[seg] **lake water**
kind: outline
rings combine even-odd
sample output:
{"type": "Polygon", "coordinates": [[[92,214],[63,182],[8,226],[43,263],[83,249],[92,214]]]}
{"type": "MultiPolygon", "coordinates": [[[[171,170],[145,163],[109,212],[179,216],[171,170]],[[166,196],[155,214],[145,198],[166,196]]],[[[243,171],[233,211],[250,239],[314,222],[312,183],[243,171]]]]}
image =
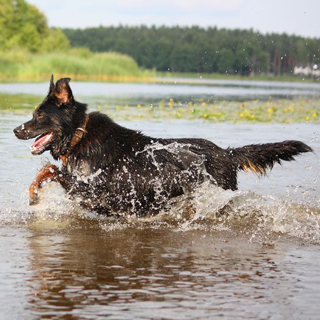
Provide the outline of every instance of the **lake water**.
{"type": "MultiPolygon", "coordinates": [[[[216,123],[198,120],[118,121],[123,125],[156,137],[200,137],[208,139],[223,147],[295,139],[302,140],[311,146],[315,152],[298,157],[296,161],[275,167],[268,177],[260,179],[251,174],[240,174],[239,191],[233,192],[202,185],[193,194],[197,213],[193,218],[185,218],[176,206],[168,213],[153,218],[112,220],[81,210],[68,201],[58,186],[48,186],[43,195],[43,200],[37,207],[29,207],[27,189],[37,171],[45,161],[51,160],[48,154],[38,157],[31,156],[29,147],[32,142],[16,140],[12,132],[13,128],[29,119],[34,106],[47,92],[48,84],[0,84],[0,161],[0,244],[0,319],[243,319],[319,319],[320,279],[320,169],[320,124],[248,124],[216,123]],[[217,211],[224,206],[228,208],[224,216],[216,215],[217,211]]],[[[99,104],[109,104],[111,116],[117,114],[116,105],[122,102],[134,107],[138,103],[149,103],[171,98],[183,102],[198,99],[214,100],[219,99],[273,99],[305,97],[309,99],[319,99],[319,84],[297,84],[211,81],[194,84],[121,84],[71,83],[76,98],[89,103],[91,111],[97,109],[99,104]]]]}

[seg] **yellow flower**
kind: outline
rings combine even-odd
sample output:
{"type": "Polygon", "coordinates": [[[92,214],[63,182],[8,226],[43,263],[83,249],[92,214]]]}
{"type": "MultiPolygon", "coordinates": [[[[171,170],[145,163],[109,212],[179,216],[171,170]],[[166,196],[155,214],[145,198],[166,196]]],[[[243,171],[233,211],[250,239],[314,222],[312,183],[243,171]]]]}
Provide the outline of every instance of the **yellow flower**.
{"type": "Polygon", "coordinates": [[[36,105],[35,104],[34,109],[37,109],[38,105],[36,105]]]}
{"type": "Polygon", "coordinates": [[[202,104],[202,107],[205,107],[207,105],[206,102],[202,102],[201,106],[202,104]]]}
{"type": "Polygon", "coordinates": [[[317,117],[317,113],[313,113],[312,116],[313,118],[317,117]]]}
{"type": "Polygon", "coordinates": [[[285,109],[283,109],[283,112],[286,113],[288,111],[285,107],[285,109]]]}
{"type": "Polygon", "coordinates": [[[209,116],[208,114],[203,114],[203,118],[207,119],[209,116]]]}
{"type": "Polygon", "coordinates": [[[240,117],[243,118],[244,117],[244,113],[240,113],[240,117]]]}
{"type": "Polygon", "coordinates": [[[141,108],[141,104],[138,104],[137,107],[138,108],[140,109],[141,108]]]}
{"type": "Polygon", "coordinates": [[[308,122],[310,118],[309,117],[308,115],[306,118],[306,119],[308,122]]]}

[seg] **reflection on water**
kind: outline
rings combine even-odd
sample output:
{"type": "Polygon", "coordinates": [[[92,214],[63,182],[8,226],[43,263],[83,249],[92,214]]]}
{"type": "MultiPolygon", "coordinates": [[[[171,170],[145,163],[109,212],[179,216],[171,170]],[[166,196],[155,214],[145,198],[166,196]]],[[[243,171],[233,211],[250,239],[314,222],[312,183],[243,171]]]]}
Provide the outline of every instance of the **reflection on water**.
{"type": "MultiPolygon", "coordinates": [[[[48,229],[36,230],[31,225],[20,253],[28,257],[26,262],[20,256],[13,270],[3,269],[2,274],[17,274],[20,279],[18,283],[11,279],[7,281],[15,284],[15,290],[25,296],[16,309],[9,303],[2,303],[0,314],[4,311],[11,312],[11,319],[18,318],[23,307],[23,319],[56,319],[60,318],[83,319],[208,319],[219,317],[226,319],[240,318],[245,319],[268,319],[274,317],[281,319],[316,319],[318,315],[317,304],[320,297],[319,288],[318,266],[320,261],[319,250],[309,249],[301,245],[278,242],[276,245],[268,243],[261,244],[249,243],[246,237],[235,238],[229,233],[207,234],[199,231],[179,232],[149,229],[126,229],[106,232],[102,230],[88,228],[61,230],[48,229]]],[[[0,242],[13,241],[10,237],[5,238],[2,232],[0,242]]]]}

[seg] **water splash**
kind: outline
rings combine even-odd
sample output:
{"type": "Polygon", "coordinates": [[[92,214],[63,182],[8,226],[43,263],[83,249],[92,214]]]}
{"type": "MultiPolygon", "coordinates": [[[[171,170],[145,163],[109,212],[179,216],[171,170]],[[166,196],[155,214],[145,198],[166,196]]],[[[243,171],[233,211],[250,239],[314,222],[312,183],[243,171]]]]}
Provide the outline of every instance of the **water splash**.
{"type": "Polygon", "coordinates": [[[320,243],[320,208],[296,204],[286,199],[269,195],[259,195],[252,192],[245,191],[235,191],[225,190],[209,184],[206,182],[201,185],[186,199],[182,198],[171,206],[172,208],[169,213],[162,213],[162,218],[167,219],[169,218],[178,220],[178,230],[184,231],[188,230],[197,229],[214,232],[219,231],[231,231],[238,234],[247,234],[251,235],[251,239],[258,238],[276,238],[283,235],[301,239],[312,242],[320,243]],[[190,204],[192,209],[190,215],[190,204]]]}
{"type": "MultiPolygon", "coordinates": [[[[37,228],[66,228],[75,227],[80,228],[87,227],[98,228],[107,232],[127,228],[169,228],[177,231],[202,230],[206,232],[229,232],[248,235],[251,241],[276,239],[282,236],[287,236],[312,242],[320,243],[320,209],[318,205],[297,204],[287,199],[270,195],[259,195],[253,192],[224,190],[216,186],[210,176],[206,173],[202,157],[193,153],[188,144],[182,145],[176,142],[165,145],[158,143],[147,147],[139,153],[146,153],[159,172],[163,169],[158,160],[158,152],[164,149],[177,160],[186,158],[190,159],[189,168],[181,171],[181,175],[175,177],[179,183],[184,179],[192,178],[192,183],[183,184],[185,194],[168,200],[164,197],[162,202],[164,183],[159,177],[155,177],[153,183],[156,194],[156,199],[165,204],[165,208],[155,217],[138,218],[125,212],[114,218],[109,218],[81,209],[77,201],[70,201],[61,188],[56,184],[49,184],[43,189],[42,200],[38,206],[29,207],[27,203],[28,195],[25,189],[19,198],[7,203],[7,209],[0,211],[0,225],[11,224],[27,224],[37,228]]],[[[86,181],[99,179],[100,171],[86,177],[78,177],[86,181]]],[[[135,194],[134,181],[132,181],[131,202],[135,194]]],[[[131,206],[135,208],[135,202],[131,206]]],[[[127,182],[131,182],[130,177],[127,182]]]]}

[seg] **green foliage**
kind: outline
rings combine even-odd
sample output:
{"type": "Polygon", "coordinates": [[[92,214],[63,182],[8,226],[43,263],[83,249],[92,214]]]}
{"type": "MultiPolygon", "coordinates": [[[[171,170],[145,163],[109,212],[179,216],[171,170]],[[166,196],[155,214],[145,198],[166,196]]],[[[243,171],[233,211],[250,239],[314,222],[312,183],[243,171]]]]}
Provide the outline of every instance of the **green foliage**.
{"type": "Polygon", "coordinates": [[[319,63],[320,55],[319,49],[320,45],[320,39],[308,39],[296,36],[289,36],[285,34],[271,34],[263,35],[251,30],[232,30],[212,28],[186,27],[134,27],[121,26],[117,27],[105,27],[81,29],[63,29],[72,46],[84,46],[95,52],[112,51],[122,52],[131,56],[137,61],[140,66],[147,68],[154,68],[160,71],[215,73],[241,74],[243,75],[264,73],[278,75],[291,74],[297,64],[309,64],[319,63]]]}
{"type": "Polygon", "coordinates": [[[27,51],[19,50],[0,52],[0,81],[17,81],[47,80],[53,72],[57,77],[62,76],[69,76],[76,80],[127,81],[132,81],[155,75],[150,71],[144,71],[140,69],[135,61],[131,57],[117,53],[93,53],[86,49],[77,48],[69,50],[65,52],[47,53],[35,54],[27,51]]]}
{"type": "MultiPolygon", "coordinates": [[[[57,76],[69,76],[79,80],[124,81],[132,81],[153,75],[152,71],[147,72],[140,69],[135,61],[127,55],[114,53],[93,53],[87,48],[74,48],[70,49],[69,41],[61,29],[54,28],[49,29],[46,18],[35,6],[29,4],[24,0],[0,0],[0,81],[22,81],[47,80],[49,76],[53,73],[57,76]]],[[[142,62],[147,65],[151,66],[152,52],[149,52],[149,56],[144,56],[142,62]]]]}
{"type": "Polygon", "coordinates": [[[63,51],[69,48],[70,45],[68,40],[64,34],[61,30],[62,29],[50,29],[48,30],[48,34],[43,40],[42,47],[42,51],[46,52],[50,52],[63,51]]]}
{"type": "Polygon", "coordinates": [[[193,49],[192,45],[188,44],[183,44],[180,46],[175,46],[173,50],[172,50],[170,63],[171,67],[171,71],[177,71],[186,72],[190,70],[194,64],[193,49]]]}
{"type": "Polygon", "coordinates": [[[65,35],[58,29],[49,29],[46,18],[35,6],[29,4],[23,0],[0,0],[0,51],[19,49],[26,49],[31,52],[41,52],[63,50],[69,48],[69,42],[65,35]]]}

